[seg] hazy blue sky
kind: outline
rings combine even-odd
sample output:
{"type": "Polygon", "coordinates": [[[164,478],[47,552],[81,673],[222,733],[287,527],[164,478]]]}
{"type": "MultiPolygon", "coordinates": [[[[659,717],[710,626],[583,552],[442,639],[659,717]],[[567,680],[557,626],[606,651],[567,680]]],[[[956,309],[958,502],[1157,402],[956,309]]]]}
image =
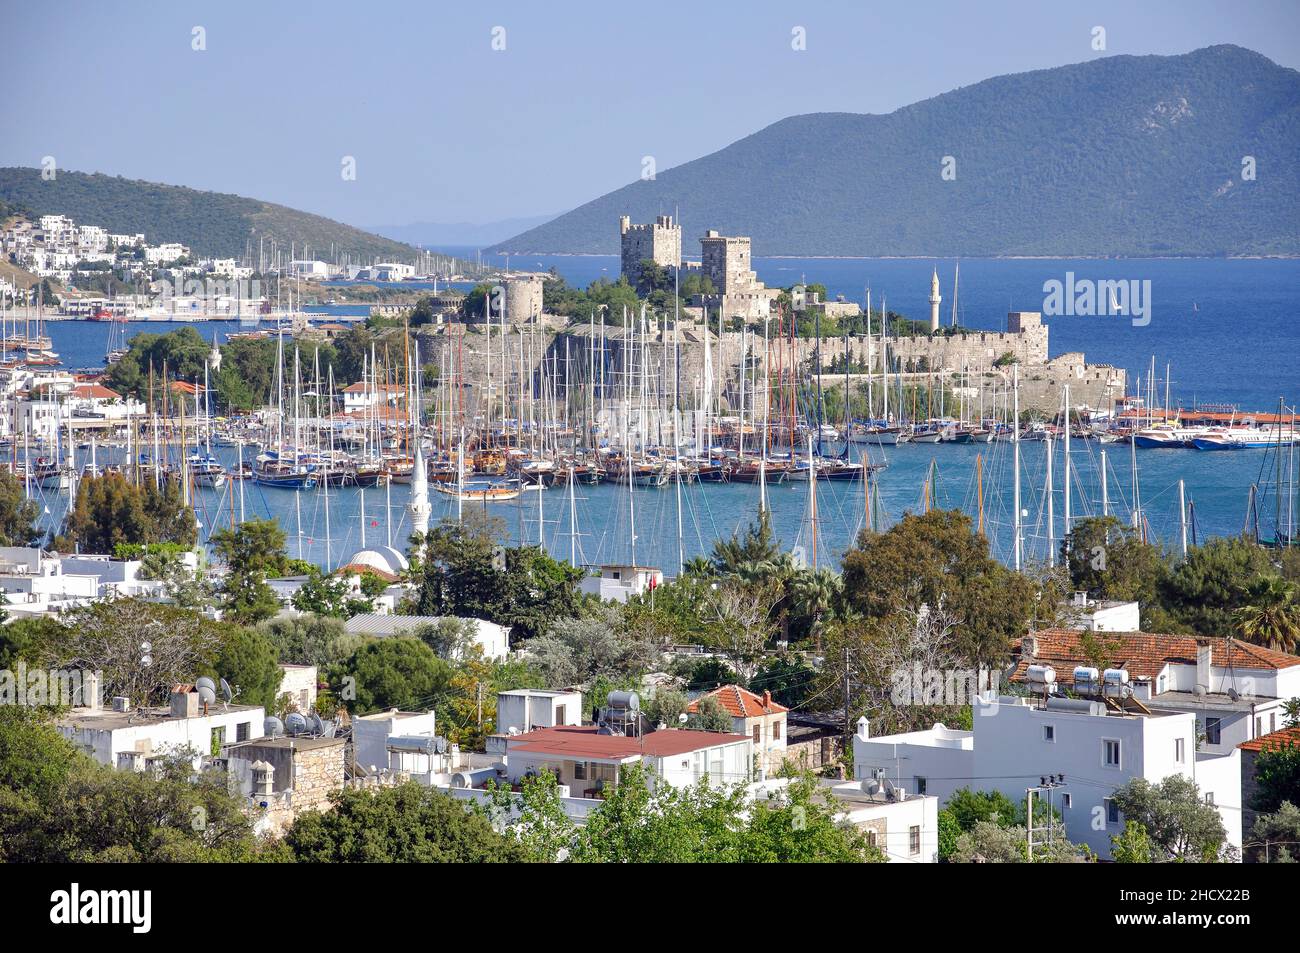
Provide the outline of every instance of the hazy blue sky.
{"type": "Polygon", "coordinates": [[[660,170],[715,150],[789,114],[825,111],[882,112],[996,75],[1083,61],[1100,55],[1183,52],[1220,42],[1247,46],[1290,68],[1300,67],[1300,2],[1053,2],[1002,0],[975,3],[563,2],[474,3],[290,2],[227,0],[215,3],[0,0],[4,93],[0,103],[0,165],[35,165],[51,154],[62,168],[110,173],[264,198],[361,225],[488,220],[563,211],[637,178],[645,155],[654,155],[660,170]],[[1091,50],[1091,29],[1106,28],[1107,53],[1091,50]],[[206,51],[191,50],[192,27],[206,28],[206,51]],[[344,155],[356,157],[356,181],[339,175],[344,155]],[[807,50],[791,50],[793,27],[806,28],[807,50]],[[492,30],[505,28],[506,50],[492,50],[492,30]]]}

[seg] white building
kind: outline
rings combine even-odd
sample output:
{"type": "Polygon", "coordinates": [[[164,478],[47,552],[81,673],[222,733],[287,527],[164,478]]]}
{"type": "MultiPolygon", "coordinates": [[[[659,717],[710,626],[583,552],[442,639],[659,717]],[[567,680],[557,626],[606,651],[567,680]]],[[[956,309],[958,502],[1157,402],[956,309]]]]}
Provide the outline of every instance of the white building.
{"type": "Polygon", "coordinates": [[[1140,612],[1139,603],[1135,601],[1091,600],[1086,592],[1075,592],[1066,610],[1066,614],[1071,625],[1085,630],[1107,632],[1134,632],[1140,629],[1140,612]]]}
{"type": "Polygon", "coordinates": [[[1109,795],[1136,777],[1155,783],[1177,773],[1194,780],[1207,800],[1218,807],[1230,845],[1241,846],[1240,754],[1197,754],[1197,723],[1192,713],[1151,712],[1138,703],[1086,698],[992,696],[992,692],[975,706],[974,731],[956,731],[937,724],[932,730],[871,739],[867,719],[860,719],[854,741],[854,772],[857,779],[885,778],[910,792],[936,795],[942,804],[959,788],[1000,791],[1017,803],[1047,775],[1064,775],[1065,785],[1052,792],[1052,806],[1060,812],[1068,839],[1086,845],[1103,858],[1110,857],[1111,837],[1123,832],[1124,819],[1109,795]]]}
{"type": "Polygon", "coordinates": [[[604,600],[620,602],[626,602],[631,598],[663,585],[663,570],[651,567],[612,564],[599,566],[599,576],[588,576],[580,581],[580,591],[587,594],[595,595],[604,600]]]}
{"type": "MultiPolygon", "coordinates": [[[[854,826],[865,835],[869,842],[883,852],[889,863],[937,863],[939,859],[938,828],[939,800],[935,797],[902,791],[885,781],[846,782],[822,778],[819,782],[821,793],[831,796],[840,821],[854,826]]],[[[776,778],[752,784],[746,793],[752,800],[759,801],[776,796],[792,782],[790,778],[776,778]]]]}
{"type": "Polygon", "coordinates": [[[536,728],[563,726],[577,726],[581,724],[583,713],[583,695],[576,691],[553,691],[530,689],[519,689],[499,692],[497,698],[496,732],[500,735],[516,735],[526,733],[536,728]]]}
{"type": "Polygon", "coordinates": [[[377,774],[390,769],[389,741],[394,737],[436,739],[435,712],[406,712],[393,709],[385,712],[380,712],[353,718],[353,739],[356,765],[359,773],[377,774]]]}
{"type": "Polygon", "coordinates": [[[425,629],[451,619],[470,626],[472,644],[481,649],[484,659],[495,660],[505,659],[509,653],[509,628],[486,620],[470,618],[362,613],[347,620],[345,624],[347,633],[372,637],[416,636],[425,629]]]}
{"type": "Polygon", "coordinates": [[[95,704],[74,709],[57,720],[58,731],[79,749],[101,763],[122,770],[144,771],[155,758],[189,754],[196,768],[205,756],[219,755],[223,744],[263,737],[265,713],[261,706],[219,706],[204,710],[192,685],[181,685],[173,690],[170,708],[132,708],[128,700],[115,698],[113,711],[95,704]]]}
{"type": "Polygon", "coordinates": [[[688,713],[696,713],[703,698],[713,698],[731,717],[733,731],[737,734],[750,735],[759,767],[765,776],[774,774],[782,768],[786,756],[788,708],[772,700],[770,691],[765,691],[761,696],[733,684],[722,686],[693,700],[688,707],[688,713]]]}
{"type": "MultiPolygon", "coordinates": [[[[1192,712],[1196,717],[1204,753],[1226,754],[1242,743],[1284,727],[1285,701],[1300,696],[1300,657],[1229,638],[1208,638],[1127,631],[1110,633],[1096,641],[1113,646],[1107,666],[1127,671],[1135,697],[1153,710],[1192,712]]],[[[1022,639],[1020,661],[1012,680],[1022,680],[1029,664],[1051,664],[1061,685],[1073,686],[1074,667],[1088,664],[1081,642],[1082,632],[1070,629],[1047,629],[1022,639]]]]}

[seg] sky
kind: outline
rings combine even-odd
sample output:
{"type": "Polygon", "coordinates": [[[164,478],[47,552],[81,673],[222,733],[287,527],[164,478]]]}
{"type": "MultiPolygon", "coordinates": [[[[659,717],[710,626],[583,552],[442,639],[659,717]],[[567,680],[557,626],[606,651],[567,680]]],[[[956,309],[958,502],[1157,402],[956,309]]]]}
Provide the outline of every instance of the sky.
{"type": "Polygon", "coordinates": [[[735,0],[638,4],[619,2],[273,2],[137,2],[0,0],[4,93],[0,98],[0,165],[37,166],[50,155],[61,169],[100,172],[256,197],[364,226],[433,222],[484,222],[562,212],[639,178],[647,155],[660,171],[710,153],[789,115],[825,111],[880,113],[994,76],[1124,54],[1173,54],[1221,43],[1241,44],[1291,68],[1300,67],[1300,4],[1297,0],[1043,3],[1026,0],[913,3],[735,0]],[[1093,50],[1095,27],[1105,29],[1105,51],[1093,50]],[[347,156],[354,160],[355,178],[343,176],[347,156]]]}

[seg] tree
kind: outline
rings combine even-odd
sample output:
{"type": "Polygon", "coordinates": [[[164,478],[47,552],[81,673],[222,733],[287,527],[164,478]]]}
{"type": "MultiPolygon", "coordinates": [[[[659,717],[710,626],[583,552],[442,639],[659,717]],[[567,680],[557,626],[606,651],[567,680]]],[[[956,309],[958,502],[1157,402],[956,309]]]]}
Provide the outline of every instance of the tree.
{"type": "Polygon", "coordinates": [[[961,788],[954,792],[948,801],[945,810],[952,818],[962,832],[972,832],[978,822],[986,821],[1005,827],[1019,823],[1023,824],[1023,813],[1014,801],[1000,791],[973,791],[968,788],[961,788]]]}
{"type": "Polygon", "coordinates": [[[1234,610],[1235,629],[1246,641],[1282,652],[1294,653],[1300,640],[1300,599],[1297,585],[1278,577],[1262,576],[1243,587],[1245,604],[1234,610]]]}
{"type": "Polygon", "coordinates": [[[42,662],[52,667],[102,673],[102,692],[106,697],[125,696],[136,706],[166,703],[172,685],[193,681],[201,669],[215,662],[227,627],[185,610],[129,598],[98,602],[74,611],[63,618],[63,624],[45,632],[46,642],[38,649],[42,662]]]}
{"type": "Polygon", "coordinates": [[[175,544],[159,544],[145,547],[141,560],[140,578],[162,582],[165,595],[177,606],[188,609],[197,609],[207,604],[211,596],[211,588],[201,568],[189,569],[175,544]]]}
{"type": "Polygon", "coordinates": [[[1289,801],[1294,804],[1300,804],[1300,745],[1287,741],[1268,744],[1255,758],[1255,792],[1250,807],[1260,813],[1271,813],[1279,810],[1282,804],[1289,801]]]}
{"type": "Polygon", "coordinates": [[[47,712],[6,705],[0,709],[0,862],[78,863],[91,862],[182,862],[205,861],[244,862],[258,858],[275,859],[277,850],[259,845],[238,801],[226,792],[224,778],[207,775],[194,776],[188,757],[161,760],[153,773],[119,772],[91,761],[56,731],[47,712]]]}
{"type": "Polygon", "coordinates": [[[576,829],[560,802],[557,779],[549,771],[539,775],[522,778],[517,795],[508,785],[489,780],[487,787],[490,799],[487,815],[494,828],[514,839],[529,862],[550,863],[566,859],[576,834],[576,829]]]}
{"type": "Polygon", "coordinates": [[[258,705],[272,710],[278,698],[282,677],[274,643],[260,631],[239,626],[228,626],[218,647],[215,662],[205,671],[214,677],[223,677],[233,687],[238,689],[239,704],[258,705]]]}
{"type": "Polygon", "coordinates": [[[730,540],[717,540],[714,545],[712,560],[717,574],[730,574],[738,572],[742,567],[769,563],[780,554],[780,548],[773,540],[769,514],[764,510],[756,523],[751,523],[744,535],[734,534],[730,540]]]}
{"type": "Polygon", "coordinates": [[[348,634],[342,620],[325,616],[306,614],[298,617],[277,617],[258,624],[257,629],[269,639],[280,662],[304,665],[315,665],[321,673],[352,655],[366,640],[364,636],[348,634]]]}
{"type": "Polygon", "coordinates": [[[1123,834],[1111,836],[1111,850],[1112,860],[1116,863],[1137,863],[1141,864],[1152,863],[1154,859],[1154,853],[1150,839],[1145,829],[1133,820],[1127,820],[1123,834]]]}
{"type": "Polygon", "coordinates": [[[691,729],[716,732],[731,732],[733,728],[733,721],[731,716],[715,697],[706,695],[699,698],[695,706],[696,710],[688,715],[687,727],[691,729]]]}
{"type": "Polygon", "coordinates": [[[100,477],[88,477],[80,483],[75,504],[67,519],[67,541],[85,552],[113,554],[120,544],[176,543],[190,548],[197,542],[197,523],[192,509],[185,504],[178,483],[168,478],[157,487],[147,481],[137,486],[130,483],[122,474],[108,473],[100,477]]]}
{"type": "Polygon", "coordinates": [[[301,863],[478,863],[519,862],[529,859],[528,852],[518,842],[495,831],[483,813],[469,810],[462,802],[438,790],[411,782],[377,790],[344,789],[332,795],[332,809],[324,812],[310,811],[299,816],[283,838],[294,859],[301,863]]]}
{"type": "Polygon", "coordinates": [[[1159,547],[1143,541],[1137,529],[1112,516],[1100,517],[1085,517],[1076,521],[1071,531],[1061,543],[1061,558],[1068,571],[1073,589],[1087,592],[1098,598],[1122,601],[1138,601],[1145,607],[1155,604],[1158,587],[1169,569],[1167,558],[1159,547]]]}
{"type": "Polygon", "coordinates": [[[949,861],[955,853],[960,837],[963,832],[957,821],[951,812],[945,809],[940,811],[938,815],[938,853],[941,861],[949,861]]]}
{"type": "Polygon", "coordinates": [[[235,621],[246,624],[258,623],[276,613],[279,601],[265,580],[286,574],[289,562],[284,551],[285,535],[277,520],[246,520],[233,530],[224,529],[213,532],[209,540],[217,554],[227,567],[223,590],[225,611],[235,621]]]}
{"type": "Polygon", "coordinates": [[[615,680],[642,675],[661,659],[662,651],[624,626],[620,609],[615,605],[599,604],[582,617],[557,621],[542,635],[529,641],[529,654],[534,667],[550,685],[587,684],[601,676],[615,680]]]}
{"type": "Polygon", "coordinates": [[[1267,552],[1245,538],[1213,538],[1200,546],[1190,548],[1187,555],[1159,585],[1159,598],[1165,609],[1182,628],[1204,635],[1221,636],[1234,631],[1234,611],[1246,603],[1243,586],[1249,586],[1258,577],[1275,575],[1267,552]]]}
{"type": "Polygon", "coordinates": [[[357,595],[349,579],[336,576],[325,577],[317,566],[312,566],[308,573],[308,577],[294,594],[291,601],[294,607],[302,612],[344,619],[360,614],[374,611],[374,600],[362,594],[357,595]]]}
{"type": "Polygon", "coordinates": [[[1268,863],[1293,863],[1300,848],[1300,810],[1290,801],[1283,801],[1274,812],[1259,815],[1249,834],[1248,846],[1256,861],[1268,863]]]}
{"type": "MultiPolygon", "coordinates": [[[[989,556],[987,539],[972,530],[970,518],[959,511],[934,510],[923,515],[908,515],[884,533],[861,533],[857,546],[846,554],[843,563],[845,597],[850,607],[868,617],[880,619],[894,613],[941,607],[954,618],[953,647],[970,663],[1002,664],[1008,654],[1007,646],[1025,630],[1031,618],[1045,618],[1048,612],[1038,604],[1044,592],[1027,577],[1013,572],[989,556]]],[[[1055,604],[1053,592],[1045,600],[1055,604]]]]}
{"type": "MultiPolygon", "coordinates": [[[[1026,828],[1022,826],[1002,826],[991,821],[979,820],[971,831],[960,834],[950,860],[957,863],[1025,863],[1029,861],[1026,828]]],[[[1036,844],[1033,859],[1034,863],[1077,863],[1090,861],[1091,853],[1087,847],[1071,843],[1061,832],[1056,832],[1049,843],[1036,844]]]]}
{"type": "Polygon", "coordinates": [[[1181,775],[1170,775],[1155,785],[1143,778],[1135,778],[1113,792],[1112,800],[1128,821],[1132,821],[1145,830],[1156,860],[1211,862],[1220,859],[1227,834],[1217,809],[1206,803],[1194,781],[1181,775]]]}
{"type": "Polygon", "coordinates": [[[9,470],[0,470],[0,546],[30,546],[38,541],[41,533],[35,524],[40,515],[40,506],[36,501],[26,497],[22,484],[9,470]]]}
{"type": "Polygon", "coordinates": [[[340,668],[338,674],[344,678],[352,678],[355,692],[352,708],[361,713],[391,708],[407,709],[431,708],[447,689],[452,677],[452,667],[418,639],[407,636],[370,641],[360,646],[340,668]]]}
{"type": "Polygon", "coordinates": [[[577,588],[584,571],[554,560],[540,547],[505,547],[500,541],[502,531],[499,522],[477,515],[466,514],[464,522],[445,521],[417,543],[419,557],[414,573],[418,587],[411,610],[418,615],[450,615],[486,619],[512,628],[512,640],[531,638],[547,630],[553,621],[577,616],[581,602],[577,588]]]}
{"type": "Polygon", "coordinates": [[[747,799],[743,785],[716,787],[702,781],[686,788],[659,783],[651,790],[642,767],[638,765],[621,769],[618,782],[575,834],[569,856],[573,861],[588,863],[743,863],[872,862],[884,858],[855,827],[841,825],[837,809],[811,778],[797,779],[784,788],[756,801],[747,799]]]}

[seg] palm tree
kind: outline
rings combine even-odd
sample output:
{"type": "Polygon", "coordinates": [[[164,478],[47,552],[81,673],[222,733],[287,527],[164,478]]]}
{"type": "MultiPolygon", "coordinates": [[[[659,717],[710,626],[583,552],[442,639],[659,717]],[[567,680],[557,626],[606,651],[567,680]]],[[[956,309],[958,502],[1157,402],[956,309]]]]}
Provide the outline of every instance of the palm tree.
{"type": "Polygon", "coordinates": [[[1234,611],[1237,631],[1246,641],[1272,649],[1287,652],[1294,652],[1300,639],[1300,599],[1297,594],[1297,586],[1279,577],[1268,576],[1259,578],[1243,589],[1246,603],[1234,611]]]}
{"type": "Polygon", "coordinates": [[[811,619],[810,634],[820,642],[823,619],[832,614],[839,601],[843,585],[840,576],[824,568],[802,571],[792,579],[790,585],[791,596],[800,613],[811,619]]]}

